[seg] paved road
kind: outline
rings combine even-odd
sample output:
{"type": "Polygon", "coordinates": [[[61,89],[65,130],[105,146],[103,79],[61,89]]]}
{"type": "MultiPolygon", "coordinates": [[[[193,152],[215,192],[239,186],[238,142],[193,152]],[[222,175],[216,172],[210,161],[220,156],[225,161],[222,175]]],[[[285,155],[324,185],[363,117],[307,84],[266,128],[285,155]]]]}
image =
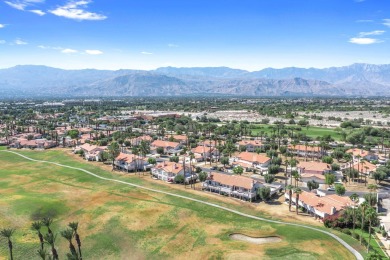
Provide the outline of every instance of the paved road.
{"type": "Polygon", "coordinates": [[[12,153],[16,155],[20,156],[28,160],[35,162],[51,164],[58,166],[72,169],[80,171],[100,179],[112,182],[115,182],[127,185],[154,192],[176,197],[187,200],[190,200],[195,202],[200,203],[227,211],[241,216],[257,220],[278,224],[294,226],[308,229],[326,234],[337,240],[341,244],[355,256],[359,260],[365,260],[360,253],[343,240],[334,234],[317,228],[300,224],[273,220],[268,219],[247,214],[225,207],[212,203],[172,193],[150,188],[135,184],[119,180],[103,177],[91,172],[84,169],[66,165],[53,162],[49,161],[39,160],[33,159],[24,155],[11,151],[0,151],[5,152],[12,153]]]}

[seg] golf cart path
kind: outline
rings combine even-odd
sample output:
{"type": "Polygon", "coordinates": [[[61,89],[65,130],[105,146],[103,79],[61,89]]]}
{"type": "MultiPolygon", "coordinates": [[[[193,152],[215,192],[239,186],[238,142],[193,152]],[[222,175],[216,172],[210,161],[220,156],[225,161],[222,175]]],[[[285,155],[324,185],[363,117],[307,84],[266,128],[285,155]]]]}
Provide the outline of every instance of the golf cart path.
{"type": "Polygon", "coordinates": [[[323,233],[330,236],[335,239],[355,256],[359,260],[365,260],[360,253],[343,240],[334,234],[317,228],[300,224],[287,222],[268,219],[248,214],[235,210],[212,203],[173,193],[168,192],[150,188],[135,184],[119,180],[103,177],[91,172],[84,169],[66,165],[54,162],[42,160],[36,160],[16,152],[10,151],[0,151],[14,154],[24,158],[24,159],[29,160],[35,162],[51,164],[58,166],[76,170],[81,171],[85,173],[100,179],[112,182],[115,182],[131,186],[150,191],[176,197],[183,199],[192,201],[227,211],[241,216],[253,219],[271,223],[286,225],[294,226],[304,228],[323,233]]]}

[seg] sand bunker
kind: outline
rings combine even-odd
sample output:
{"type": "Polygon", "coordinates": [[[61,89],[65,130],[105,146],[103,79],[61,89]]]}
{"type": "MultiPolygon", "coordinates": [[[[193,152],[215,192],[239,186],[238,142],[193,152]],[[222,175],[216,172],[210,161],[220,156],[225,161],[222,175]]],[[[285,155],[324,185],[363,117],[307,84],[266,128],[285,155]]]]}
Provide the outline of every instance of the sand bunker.
{"type": "Polygon", "coordinates": [[[281,238],[276,236],[260,237],[251,237],[243,234],[235,233],[234,234],[230,234],[229,237],[233,240],[237,240],[251,243],[256,244],[274,243],[281,242],[282,240],[281,238]]]}

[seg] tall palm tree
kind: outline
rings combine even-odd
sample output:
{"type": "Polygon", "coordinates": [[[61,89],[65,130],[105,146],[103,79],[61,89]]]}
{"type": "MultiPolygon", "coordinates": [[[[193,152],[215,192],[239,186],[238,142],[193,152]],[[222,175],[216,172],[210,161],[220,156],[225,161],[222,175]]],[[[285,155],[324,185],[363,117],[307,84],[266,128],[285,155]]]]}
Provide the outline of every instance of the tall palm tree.
{"type": "Polygon", "coordinates": [[[13,244],[11,240],[11,238],[15,231],[14,229],[6,229],[8,228],[0,230],[0,235],[8,240],[8,246],[10,254],[10,259],[13,260],[13,244]]]}
{"type": "Polygon", "coordinates": [[[80,256],[80,260],[82,260],[81,242],[78,232],[78,222],[71,222],[67,225],[73,230],[74,233],[76,242],[78,246],[79,256],[80,256]]]}
{"type": "Polygon", "coordinates": [[[52,229],[51,231],[50,226],[53,222],[53,219],[49,218],[51,217],[47,217],[42,219],[42,224],[47,227],[49,235],[50,234],[52,234],[52,229]]]}
{"type": "Polygon", "coordinates": [[[298,216],[299,200],[299,196],[302,192],[303,191],[299,188],[295,188],[294,191],[294,192],[296,195],[296,213],[298,216]]]}
{"type": "Polygon", "coordinates": [[[375,209],[371,207],[369,207],[366,211],[366,218],[368,219],[369,223],[369,239],[367,249],[367,253],[369,252],[370,248],[370,244],[372,233],[372,222],[373,222],[378,218],[377,213],[375,209]]]}
{"type": "Polygon", "coordinates": [[[285,163],[285,167],[286,165],[285,172],[285,188],[287,185],[287,181],[288,177],[287,173],[288,169],[289,161],[286,156],[285,163]]]}
{"type": "Polygon", "coordinates": [[[291,184],[286,186],[286,190],[290,191],[289,192],[289,211],[291,211],[292,199],[292,192],[294,188],[291,184]]]}
{"type": "Polygon", "coordinates": [[[350,198],[353,203],[354,204],[352,208],[353,216],[353,232],[355,231],[356,219],[356,203],[359,199],[359,196],[355,193],[353,193],[350,197],[350,198]]]}
{"type": "Polygon", "coordinates": [[[114,170],[114,163],[116,158],[120,153],[120,147],[118,143],[116,142],[112,142],[108,147],[108,152],[110,155],[112,162],[112,170],[114,170]]]}
{"type": "MultiPolygon", "coordinates": [[[[360,205],[361,215],[361,230],[363,234],[364,229],[365,213],[367,209],[369,206],[369,204],[365,201],[360,205]]],[[[360,244],[362,244],[362,237],[363,237],[361,234],[360,239],[360,244]]]]}
{"type": "Polygon", "coordinates": [[[41,246],[41,250],[43,250],[44,246],[44,241],[43,236],[40,230],[41,230],[42,225],[43,225],[41,221],[35,221],[37,222],[33,222],[31,226],[31,229],[37,231],[38,236],[40,241],[41,246]]]}
{"type": "Polygon", "coordinates": [[[45,242],[51,246],[51,248],[53,260],[58,260],[58,255],[57,251],[55,247],[56,235],[53,235],[53,233],[47,233],[44,237],[45,242]]]}
{"type": "Polygon", "coordinates": [[[298,185],[298,182],[300,177],[299,172],[295,170],[296,171],[292,171],[293,178],[295,179],[295,187],[299,186],[298,185]]]}
{"type": "Polygon", "coordinates": [[[69,248],[72,255],[77,255],[76,249],[75,248],[72,242],[72,239],[74,235],[74,231],[73,230],[69,228],[69,229],[64,230],[60,233],[62,237],[64,237],[67,241],[68,239],[69,244],[69,248]]]}

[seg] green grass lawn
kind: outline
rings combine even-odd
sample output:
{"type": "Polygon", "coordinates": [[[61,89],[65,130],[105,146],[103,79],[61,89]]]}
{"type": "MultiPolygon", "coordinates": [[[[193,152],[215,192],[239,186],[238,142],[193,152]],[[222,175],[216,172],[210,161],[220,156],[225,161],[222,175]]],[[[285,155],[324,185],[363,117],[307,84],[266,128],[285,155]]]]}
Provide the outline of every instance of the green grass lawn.
{"type": "MultiPolygon", "coordinates": [[[[384,253],[375,239],[375,234],[373,229],[372,231],[372,235],[370,243],[370,250],[373,250],[377,252],[383,259],[387,259],[387,257],[384,253]]],[[[368,232],[363,232],[359,229],[355,229],[355,233],[362,235],[363,233],[363,237],[368,243],[369,237],[369,236],[368,232]]],[[[352,230],[351,231],[352,233],[352,230]]]]}
{"type": "MultiPolygon", "coordinates": [[[[39,246],[36,234],[28,228],[34,219],[50,214],[54,219],[53,229],[56,233],[65,228],[70,221],[80,221],[79,233],[82,239],[84,259],[124,259],[133,258],[184,259],[256,258],[269,259],[353,259],[352,255],[335,240],[324,234],[301,228],[284,225],[278,225],[254,220],[198,203],[162,194],[155,193],[117,183],[103,181],[79,171],[42,163],[27,161],[21,157],[8,153],[0,152],[0,228],[9,227],[17,228],[13,239],[15,259],[38,259],[35,253],[39,246]],[[273,244],[255,245],[229,239],[228,235],[236,232],[254,236],[280,236],[283,242],[273,244]]],[[[173,192],[215,203],[255,215],[264,215],[253,210],[248,207],[226,203],[208,198],[182,190],[173,190],[166,186],[153,184],[147,180],[148,176],[129,176],[105,171],[91,163],[80,162],[60,151],[17,151],[33,158],[56,161],[60,163],[83,168],[100,175],[173,192]]],[[[56,244],[62,260],[68,250],[67,241],[58,235],[56,244]]],[[[7,259],[8,252],[5,240],[0,240],[0,259],[7,259]]],[[[352,246],[362,249],[357,243],[351,242],[352,246]]]]}
{"type": "MultiPolygon", "coordinates": [[[[333,128],[318,127],[312,126],[308,126],[310,127],[301,127],[302,130],[297,132],[294,131],[294,133],[303,133],[310,137],[314,138],[321,137],[325,135],[330,135],[333,139],[338,140],[340,140],[341,136],[340,134],[336,132],[333,128]]],[[[251,129],[252,135],[252,136],[256,136],[262,132],[262,131],[268,135],[272,134],[272,132],[270,128],[269,127],[273,125],[258,124],[255,129],[251,129]]]]}

